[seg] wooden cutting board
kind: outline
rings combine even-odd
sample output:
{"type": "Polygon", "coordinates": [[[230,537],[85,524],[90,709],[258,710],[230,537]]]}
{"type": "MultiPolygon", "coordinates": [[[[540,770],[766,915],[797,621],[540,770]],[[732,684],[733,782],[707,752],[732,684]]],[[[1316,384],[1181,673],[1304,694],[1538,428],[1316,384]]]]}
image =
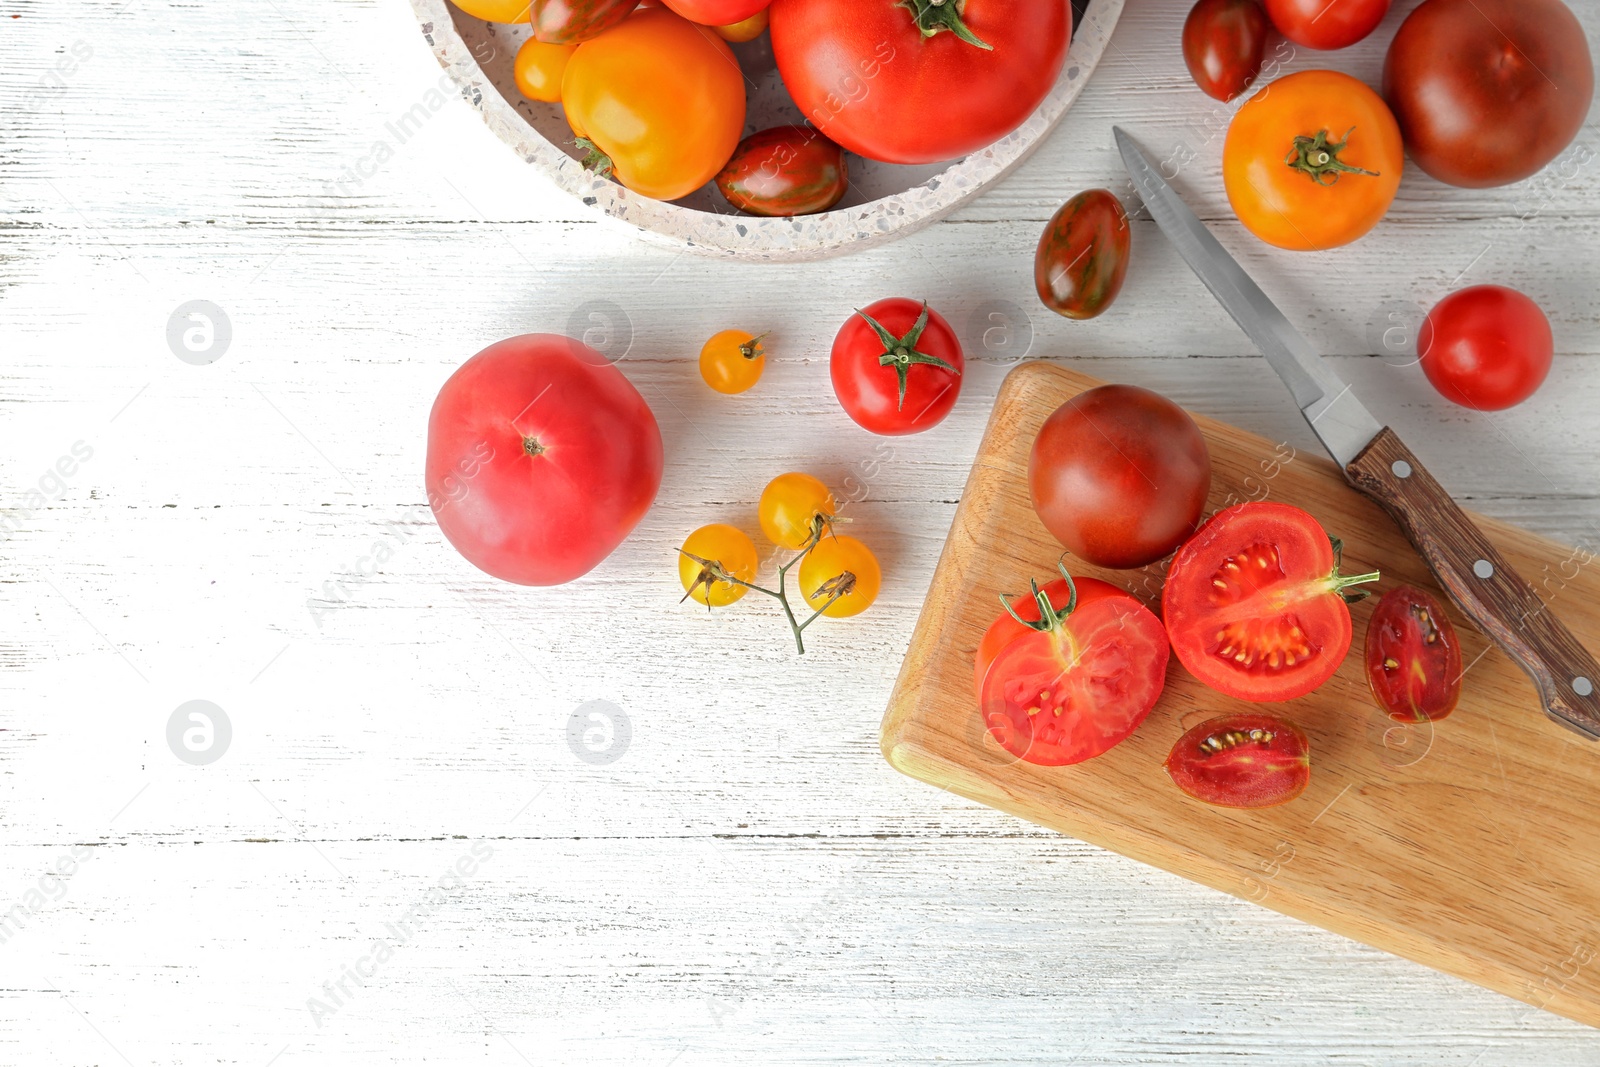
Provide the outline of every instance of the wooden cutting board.
{"type": "MultiPolygon", "coordinates": [[[[1600,746],[1546,719],[1525,676],[1451,607],[1468,668],[1459,709],[1439,724],[1395,725],[1375,709],[1359,653],[1376,596],[1354,606],[1355,644],[1336,676],[1315,694],[1272,707],[1299,724],[1311,738],[1313,773],[1307,793],[1285,806],[1251,812],[1208,807],[1181,794],[1161,769],[1169,749],[1186,729],[1213,715],[1256,707],[1202,687],[1173,657],[1160,703],[1131,738],[1102,757],[1068,768],[1042,768],[1015,761],[988,737],[972,694],[972,659],[979,637],[999,611],[997,594],[1025,592],[1029,577],[1050,578],[1061,550],[1031,508],[1025,477],[1030,444],[1043,420],[1066,399],[1101,382],[1057,366],[1035,362],[1014,370],[1002,387],[882,724],[882,748],[891,765],[912,777],[1591,1025],[1600,1023],[1600,746]]],[[[1348,487],[1331,461],[1199,416],[1215,470],[1207,513],[1237,501],[1269,498],[1305,508],[1345,542],[1345,572],[1383,571],[1382,592],[1402,582],[1420,586],[1447,602],[1417,554],[1382,510],[1348,487]]],[[[1474,516],[1487,534],[1590,649],[1600,649],[1600,571],[1591,556],[1494,520],[1474,516]]],[[[1105,578],[1158,605],[1163,566],[1113,573],[1079,563],[1074,572],[1105,578]]]]}

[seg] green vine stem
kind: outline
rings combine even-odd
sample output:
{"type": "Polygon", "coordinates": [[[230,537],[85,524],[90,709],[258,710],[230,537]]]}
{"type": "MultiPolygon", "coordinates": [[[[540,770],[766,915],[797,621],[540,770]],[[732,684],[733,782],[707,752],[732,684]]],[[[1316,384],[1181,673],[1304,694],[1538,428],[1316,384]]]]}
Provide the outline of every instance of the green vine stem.
{"type": "Polygon", "coordinates": [[[1285,160],[1286,165],[1305,174],[1319,185],[1331,186],[1337,183],[1341,174],[1352,173],[1368,176],[1381,176],[1376,172],[1348,165],[1339,159],[1339,153],[1345,149],[1354,129],[1353,125],[1346,133],[1343,140],[1329,144],[1327,129],[1321,130],[1313,138],[1298,134],[1294,139],[1293,148],[1285,160]]]}
{"type": "Polygon", "coordinates": [[[902,409],[908,385],[908,375],[910,367],[917,364],[937,366],[959,375],[960,371],[952,364],[940,358],[916,350],[916,346],[927,326],[930,312],[925,300],[919,316],[909,331],[903,336],[897,338],[880,323],[857,308],[857,313],[875,333],[885,349],[879,357],[879,366],[892,366],[896,372],[898,381],[898,393],[897,410],[902,409]]]}
{"type": "Polygon", "coordinates": [[[603,178],[610,177],[614,168],[613,160],[590,139],[582,137],[575,138],[574,144],[585,153],[581,163],[583,168],[592,172],[598,177],[603,178]]]}
{"type": "Polygon", "coordinates": [[[1367,597],[1370,591],[1366,590],[1352,590],[1351,587],[1378,581],[1382,575],[1376,571],[1360,575],[1345,576],[1339,573],[1342,566],[1343,543],[1340,538],[1329,536],[1333,551],[1335,563],[1333,571],[1329,578],[1332,588],[1347,604],[1354,604],[1367,597]]]}
{"type": "Polygon", "coordinates": [[[802,622],[794,612],[786,587],[788,571],[807,556],[819,543],[832,524],[849,520],[837,516],[819,513],[813,517],[811,534],[797,554],[778,568],[779,583],[776,590],[743,580],[727,572],[718,561],[708,560],[679,549],[680,553],[701,566],[701,572],[682,599],[687,599],[695,588],[705,586],[708,603],[711,586],[718,581],[740,586],[770,596],[778,601],[794,636],[798,654],[805,654],[803,632],[839,599],[853,590],[856,578],[853,573],[846,571],[824,583],[817,591],[829,593],[828,599],[802,622]]]}
{"type": "Polygon", "coordinates": [[[952,32],[958,39],[986,51],[992,51],[993,47],[978,37],[967,27],[962,18],[964,3],[960,0],[899,0],[896,6],[904,7],[911,13],[914,22],[924,39],[929,38],[942,31],[952,32]]]}

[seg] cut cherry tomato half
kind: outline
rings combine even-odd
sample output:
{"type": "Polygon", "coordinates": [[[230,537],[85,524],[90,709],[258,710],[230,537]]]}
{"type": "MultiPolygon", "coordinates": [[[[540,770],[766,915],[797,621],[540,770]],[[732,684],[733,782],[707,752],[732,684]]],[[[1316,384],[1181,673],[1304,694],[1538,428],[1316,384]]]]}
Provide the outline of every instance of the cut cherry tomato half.
{"type": "MultiPolygon", "coordinates": [[[[1017,596],[1010,603],[1010,610],[1001,612],[982,637],[974,657],[975,676],[974,682],[977,695],[981,700],[983,680],[994,660],[1012,641],[1035,631],[1028,623],[1041,622],[1041,610],[1034,595],[1017,596]]],[[[1076,607],[1082,608],[1095,601],[1109,597],[1123,597],[1138,605],[1137,598],[1110,583],[1089,577],[1078,577],[1073,580],[1077,596],[1076,607]]],[[[1046,596],[1055,611],[1064,612],[1069,604],[1071,593],[1067,579],[1063,576],[1037,589],[1046,596]]]]}
{"type": "Polygon", "coordinates": [[[1415,723],[1444,719],[1455,709],[1462,689],[1462,659],[1460,645],[1454,629],[1436,598],[1421,590],[1403,585],[1384,595],[1369,622],[1364,646],[1368,679],[1377,702],[1393,720],[1415,723]]]}
{"type": "Polygon", "coordinates": [[[1071,765],[1098,756],[1128,737],[1150,713],[1162,690],[1170,650],[1159,620],[1133,597],[1107,596],[1077,607],[1065,617],[1055,616],[1053,626],[1016,637],[998,653],[983,680],[979,705],[992,738],[1020,760],[1044,766],[1071,765]]]}
{"type": "Polygon", "coordinates": [[[1230,696],[1257,702],[1284,701],[1308,694],[1328,680],[1342,663],[1352,640],[1352,624],[1346,601],[1347,587],[1377,580],[1377,572],[1347,578],[1338,572],[1340,548],[1309,513],[1285,504],[1263,501],[1243,503],[1216,513],[1174,556],[1163,592],[1163,616],[1174,651],[1182,664],[1203,683],[1230,696]]]}
{"type": "Polygon", "coordinates": [[[1294,799],[1304,792],[1310,778],[1310,747],[1307,737],[1296,725],[1276,716],[1258,713],[1237,713],[1212,718],[1185,733],[1174,746],[1164,766],[1175,784],[1188,795],[1209,804],[1237,808],[1268,808],[1294,799]]]}

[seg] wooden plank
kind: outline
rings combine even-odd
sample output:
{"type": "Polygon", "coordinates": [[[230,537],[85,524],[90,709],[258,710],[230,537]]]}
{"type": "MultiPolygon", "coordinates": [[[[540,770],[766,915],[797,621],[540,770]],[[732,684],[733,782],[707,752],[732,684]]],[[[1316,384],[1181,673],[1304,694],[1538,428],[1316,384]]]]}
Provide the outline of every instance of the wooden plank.
{"type": "MultiPolygon", "coordinates": [[[[971,694],[971,654],[994,613],[995,596],[1050,572],[1061,549],[1033,514],[1025,482],[1028,453],[1039,425],[1059,404],[1098,381],[1058,366],[1033,362],[1013,371],[1001,391],[882,725],[882,750],[894,766],[913,777],[1592,1025],[1600,1025],[1600,968],[1590,966],[1600,941],[1594,906],[1600,875],[1600,844],[1591,827],[1600,748],[1544,718],[1528,679],[1452,609],[1469,667],[1459,710],[1447,721],[1410,728],[1389,722],[1372,704],[1359,654],[1348,657],[1332,680],[1312,695],[1277,706],[1312,737],[1313,779],[1305,796],[1278,809],[1244,812],[1208,807],[1181,795],[1159,764],[1183,731],[1210,716],[1254,707],[1203,687],[1174,660],[1158,708],[1130,739],[1104,756],[1071,768],[1042,768],[1016,761],[989,738],[971,694]]],[[[1272,499],[1305,507],[1343,540],[1350,573],[1382,569],[1384,590],[1403,582],[1439,591],[1417,554],[1378,507],[1347,486],[1330,460],[1200,417],[1214,465],[1211,510],[1242,499],[1272,499]]],[[[1545,594],[1589,647],[1600,647],[1600,582],[1586,555],[1495,520],[1481,519],[1486,534],[1545,594]]],[[[1122,574],[1080,564],[1076,571],[1118,582],[1150,601],[1160,593],[1161,564],[1122,574]]],[[[1358,643],[1375,600],[1353,608],[1358,643]]]]}

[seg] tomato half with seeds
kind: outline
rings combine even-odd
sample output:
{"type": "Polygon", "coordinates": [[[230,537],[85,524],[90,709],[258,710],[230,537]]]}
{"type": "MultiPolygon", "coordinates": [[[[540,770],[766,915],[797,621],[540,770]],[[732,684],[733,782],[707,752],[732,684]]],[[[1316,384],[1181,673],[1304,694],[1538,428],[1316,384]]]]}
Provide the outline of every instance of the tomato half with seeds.
{"type": "Polygon", "coordinates": [[[1107,190],[1093,189],[1070,198],[1049,220],[1036,249],[1034,272],[1036,290],[1044,305],[1064,317],[1081,320],[1092,318],[1106,310],[1120,293],[1128,268],[1130,249],[1130,230],[1127,215],[1119,199],[1107,190]]]}
{"type": "Polygon", "coordinates": [[[1101,755],[1131,735],[1150,713],[1163,689],[1170,649],[1159,619],[1133,597],[1107,596],[1080,605],[1063,617],[1052,610],[1044,619],[1044,628],[1011,640],[997,655],[983,680],[979,708],[990,734],[1001,747],[1023,761],[1043,766],[1071,765],[1101,755]]]}
{"type": "Polygon", "coordinates": [[[1291,700],[1313,691],[1333,676],[1349,649],[1353,628],[1346,600],[1347,588],[1378,579],[1376,572],[1351,577],[1339,574],[1340,549],[1312,516],[1298,508],[1270,501],[1237,504],[1214,515],[1173,557],[1163,592],[1163,617],[1178,660],[1201,682],[1229,696],[1260,702],[1291,700]]]}
{"type": "Polygon", "coordinates": [[[1183,793],[1208,804],[1237,808],[1259,808],[1276,806],[1302,795],[1310,779],[1310,744],[1304,732],[1285,719],[1262,713],[1237,713],[1209,719],[1184,734],[1172,749],[1164,768],[1183,793]]]}
{"type": "Polygon", "coordinates": [[[1074,587],[1077,596],[1076,607],[1084,607],[1097,600],[1109,597],[1124,597],[1139,603],[1132,595],[1110,583],[1089,577],[1074,577],[1071,588],[1064,576],[1039,587],[1035,584],[1030,595],[1020,596],[1009,602],[1009,610],[1002,612],[989,627],[981,639],[974,657],[975,693],[981,700],[983,680],[994,660],[1009,643],[1032,632],[1033,627],[1027,624],[1041,622],[1043,615],[1037,599],[1042,594],[1057,613],[1066,612],[1074,587]]]}
{"type": "Polygon", "coordinates": [[[1374,697],[1392,720],[1415,723],[1444,719],[1455,709],[1462,690],[1462,657],[1458,636],[1439,602],[1425,591],[1403,585],[1385,594],[1369,621],[1365,645],[1367,675],[1374,697]]]}
{"type": "Polygon", "coordinates": [[[794,125],[765,129],[743,139],[715,179],[718,189],[733,207],[757,216],[786,217],[826,211],[836,205],[848,189],[848,170],[842,149],[810,126],[794,125]]]}

